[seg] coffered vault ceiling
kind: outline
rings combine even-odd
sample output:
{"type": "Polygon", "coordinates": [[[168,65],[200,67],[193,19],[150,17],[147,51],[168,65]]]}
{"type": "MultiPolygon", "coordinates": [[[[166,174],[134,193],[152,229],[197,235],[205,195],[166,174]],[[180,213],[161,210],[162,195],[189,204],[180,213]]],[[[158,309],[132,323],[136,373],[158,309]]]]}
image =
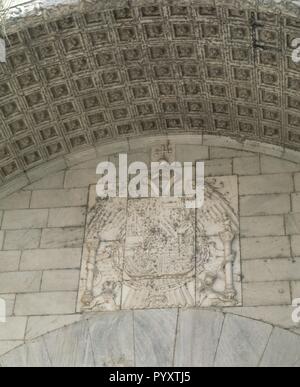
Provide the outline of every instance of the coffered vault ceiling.
{"type": "Polygon", "coordinates": [[[0,66],[0,127],[1,131],[0,172],[2,183],[29,169],[46,161],[97,143],[103,143],[126,137],[172,133],[205,133],[231,136],[241,140],[254,139],[300,150],[300,64],[293,63],[291,56],[291,40],[300,37],[300,20],[297,16],[297,7],[286,1],[182,1],[148,1],[97,1],[69,2],[63,5],[56,1],[45,2],[46,11],[42,5],[27,4],[11,10],[7,30],[7,63],[0,66]]]}

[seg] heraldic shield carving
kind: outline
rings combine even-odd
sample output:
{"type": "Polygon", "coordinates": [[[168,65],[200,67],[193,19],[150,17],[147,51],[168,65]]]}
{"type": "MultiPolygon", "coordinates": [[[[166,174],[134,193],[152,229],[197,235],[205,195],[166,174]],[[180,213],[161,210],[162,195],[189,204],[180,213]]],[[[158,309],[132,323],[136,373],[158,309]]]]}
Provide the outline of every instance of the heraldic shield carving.
{"type": "Polygon", "coordinates": [[[201,209],[186,209],[184,198],[151,198],[129,199],[123,198],[95,199],[95,186],[91,187],[90,198],[90,208],[88,216],[81,277],[78,311],[111,311],[121,309],[159,308],[182,307],[216,307],[241,305],[241,286],[240,263],[237,177],[207,178],[205,186],[205,203],[201,209]]]}

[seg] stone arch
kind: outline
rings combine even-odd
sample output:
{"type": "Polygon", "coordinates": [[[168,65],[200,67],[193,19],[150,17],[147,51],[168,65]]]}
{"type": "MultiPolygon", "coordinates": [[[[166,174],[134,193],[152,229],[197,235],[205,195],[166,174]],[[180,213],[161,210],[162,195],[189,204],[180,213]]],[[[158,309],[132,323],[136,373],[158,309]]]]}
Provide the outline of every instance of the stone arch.
{"type": "Polygon", "coordinates": [[[246,318],[212,311],[190,310],[183,310],[178,312],[173,310],[153,310],[146,311],[104,313],[65,327],[27,343],[23,346],[13,350],[0,358],[1,367],[47,367],[51,366],[66,367],[115,366],[168,367],[172,366],[181,367],[187,366],[206,367],[300,367],[300,339],[297,335],[261,322],[246,318]]]}
{"type": "Polygon", "coordinates": [[[1,182],[8,185],[17,174],[21,178],[22,171],[28,171],[46,162],[91,146],[150,135],[197,134],[225,136],[235,138],[242,143],[253,140],[297,150],[300,144],[297,134],[299,103],[298,97],[299,69],[289,56],[291,40],[297,35],[299,7],[288,1],[230,1],[186,2],[184,6],[176,2],[169,3],[161,0],[153,5],[146,1],[96,2],[84,1],[58,4],[50,2],[21,4],[10,11],[7,24],[8,46],[8,62],[2,65],[0,107],[2,117],[3,139],[1,162],[1,182]],[[283,26],[279,35],[274,29],[274,25],[283,26]],[[141,38],[145,43],[141,50],[141,38]]]}

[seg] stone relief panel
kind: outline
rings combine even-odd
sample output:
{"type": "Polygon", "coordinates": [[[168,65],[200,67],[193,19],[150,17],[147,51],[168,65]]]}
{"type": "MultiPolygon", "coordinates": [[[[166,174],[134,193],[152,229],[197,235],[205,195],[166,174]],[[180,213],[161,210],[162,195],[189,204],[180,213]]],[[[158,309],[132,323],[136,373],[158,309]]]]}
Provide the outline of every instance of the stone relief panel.
{"type": "Polygon", "coordinates": [[[91,186],[89,211],[84,249],[78,307],[78,312],[91,311],[109,311],[123,309],[161,308],[178,307],[214,307],[241,305],[241,275],[239,242],[238,197],[237,178],[233,177],[206,178],[205,199],[204,207],[200,209],[186,209],[184,198],[114,198],[102,199],[96,198],[95,186],[91,186]]]}

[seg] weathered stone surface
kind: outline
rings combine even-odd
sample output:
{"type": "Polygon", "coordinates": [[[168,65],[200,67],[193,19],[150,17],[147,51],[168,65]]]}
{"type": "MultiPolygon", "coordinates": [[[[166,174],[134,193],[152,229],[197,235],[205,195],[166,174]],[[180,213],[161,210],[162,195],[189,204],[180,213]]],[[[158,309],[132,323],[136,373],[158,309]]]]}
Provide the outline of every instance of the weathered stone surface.
{"type": "Polygon", "coordinates": [[[8,273],[0,273],[0,293],[22,293],[38,291],[40,290],[42,272],[10,272],[8,273]]]}
{"type": "Polygon", "coordinates": [[[275,305],[291,305],[290,286],[289,282],[280,281],[282,282],[277,282],[243,283],[243,304],[245,307],[250,306],[275,305]]]}
{"type": "Polygon", "coordinates": [[[4,241],[5,235],[4,231],[0,231],[0,248],[3,249],[4,247],[4,241]]]}
{"type": "Polygon", "coordinates": [[[29,367],[48,367],[52,366],[48,356],[47,350],[43,341],[38,339],[37,341],[24,345],[5,355],[1,358],[0,363],[1,367],[13,367],[17,368],[22,367],[20,368],[29,367]]]}
{"type": "Polygon", "coordinates": [[[296,173],[294,178],[295,180],[295,187],[296,191],[298,191],[299,193],[300,189],[300,173],[296,173]]]}
{"type": "Polygon", "coordinates": [[[31,192],[24,192],[20,191],[11,195],[0,200],[0,209],[6,210],[11,209],[18,209],[29,208],[31,196],[31,192]]]}
{"type": "Polygon", "coordinates": [[[291,162],[277,158],[264,155],[261,155],[261,165],[262,173],[265,174],[282,173],[286,173],[299,172],[300,168],[300,164],[291,162]]]}
{"type": "Polygon", "coordinates": [[[300,336],[298,337],[293,334],[288,332],[281,329],[275,328],[272,334],[266,350],[260,365],[263,367],[300,367],[300,336]]]}
{"type": "Polygon", "coordinates": [[[275,281],[279,281],[300,280],[300,258],[293,259],[289,259],[285,258],[284,259],[280,259],[252,260],[243,262],[243,274],[245,282],[252,282],[275,281]]]}
{"type": "Polygon", "coordinates": [[[293,322],[291,317],[294,309],[291,305],[287,306],[266,306],[250,307],[246,307],[226,308],[226,312],[265,322],[284,328],[289,329],[295,329],[296,327],[295,323],[293,322]]]}
{"type": "Polygon", "coordinates": [[[78,289],[79,281],[79,274],[80,274],[79,270],[53,270],[49,271],[44,271],[42,279],[41,291],[75,291],[78,289]]]}
{"type": "Polygon", "coordinates": [[[201,146],[195,145],[177,145],[176,148],[176,161],[183,162],[190,162],[203,161],[209,159],[209,152],[208,147],[201,146]]]}
{"type": "Polygon", "coordinates": [[[19,267],[20,259],[21,255],[21,251],[0,251],[0,272],[4,272],[17,271],[19,267]]]}
{"type": "Polygon", "coordinates": [[[38,165],[28,170],[26,174],[30,182],[33,183],[45,177],[58,172],[64,170],[68,167],[67,166],[65,159],[62,157],[56,157],[56,158],[43,164],[38,165]]]}
{"type": "Polygon", "coordinates": [[[292,235],[291,238],[291,242],[292,252],[294,256],[300,256],[300,235],[292,235]]]}
{"type": "Polygon", "coordinates": [[[70,170],[66,172],[65,183],[65,188],[69,189],[70,188],[77,188],[86,187],[92,184],[95,184],[99,178],[96,173],[96,168],[97,164],[95,164],[95,167],[91,169],[74,170],[70,170]]]}
{"type": "Polygon", "coordinates": [[[260,163],[259,156],[255,156],[257,157],[247,157],[235,158],[233,161],[233,172],[234,174],[243,175],[258,175],[260,172],[260,163]]]}
{"type": "Polygon", "coordinates": [[[43,230],[41,238],[41,242],[40,246],[41,248],[50,249],[73,248],[78,248],[82,246],[84,235],[84,228],[75,228],[71,227],[69,228],[48,228],[43,230]]]}
{"type": "Polygon", "coordinates": [[[133,312],[126,312],[122,311],[117,313],[103,313],[88,321],[95,362],[95,366],[118,367],[134,366],[134,347],[133,324],[133,312]]]}
{"type": "Polygon", "coordinates": [[[45,292],[43,293],[38,293],[18,294],[16,299],[15,314],[18,316],[25,316],[48,315],[71,314],[75,312],[75,308],[77,297],[77,292],[45,292]]]}
{"type": "Polygon", "coordinates": [[[283,257],[287,258],[291,256],[290,239],[287,237],[257,237],[253,238],[241,238],[241,246],[242,258],[243,260],[252,259],[275,258],[279,258],[283,257]]]}
{"type": "Polygon", "coordinates": [[[175,357],[175,361],[174,365],[177,367],[183,367],[187,366],[191,367],[211,367],[213,366],[224,317],[221,313],[216,313],[211,311],[199,310],[183,310],[185,311],[180,311],[176,342],[175,357]]]}
{"type": "Polygon", "coordinates": [[[34,249],[39,247],[41,236],[41,230],[37,229],[28,229],[30,230],[23,229],[25,230],[6,231],[5,236],[4,246],[4,250],[21,250],[34,249]]]}
{"type": "Polygon", "coordinates": [[[20,269],[24,271],[37,270],[64,269],[74,269],[80,267],[82,248],[66,248],[64,249],[40,249],[23,251],[20,265],[20,269]]]}
{"type": "Polygon", "coordinates": [[[298,212],[299,214],[300,210],[300,193],[294,193],[296,194],[292,194],[291,199],[292,197],[292,211],[294,212],[298,212]]]}
{"type": "Polygon", "coordinates": [[[229,158],[254,157],[255,155],[255,153],[248,152],[235,149],[226,148],[218,147],[212,147],[210,152],[210,156],[212,159],[217,158],[229,158]]]}
{"type": "MultiPolygon", "coordinates": [[[[113,367],[130,366],[139,363],[146,366],[151,364],[152,359],[157,364],[157,352],[161,355],[163,350],[167,356],[160,356],[160,367],[167,367],[173,357],[177,316],[177,310],[151,310],[153,311],[119,312],[95,314],[90,320],[84,320],[71,324],[72,316],[46,316],[39,320],[40,317],[30,317],[28,327],[34,328],[31,332],[34,336],[59,328],[54,331],[29,342],[6,355],[0,357],[0,366],[77,366],[109,366],[113,367]],[[151,349],[155,342],[155,354],[150,350],[150,357],[138,359],[137,342],[137,333],[145,339],[143,350],[149,342],[151,349]],[[151,327],[161,322],[166,329],[161,330],[161,325],[156,333],[151,327]],[[133,314],[139,314],[138,319],[133,320],[133,314]],[[138,330],[135,324],[139,319],[138,330]],[[41,327],[44,321],[45,327],[41,327]],[[150,327],[150,339],[148,335],[150,327]],[[166,328],[172,327],[171,331],[166,328]],[[154,333],[158,335],[155,339],[154,333]]],[[[299,366],[299,336],[251,319],[226,314],[225,321],[222,313],[209,310],[188,309],[180,312],[178,331],[176,340],[175,361],[172,365],[202,366],[209,365],[238,367],[269,366],[299,366]]],[[[283,307],[264,307],[260,308],[241,308],[245,314],[253,310],[260,310],[270,316],[270,311],[283,309],[283,307]]],[[[0,340],[0,353],[13,348],[12,341],[0,340]]],[[[16,340],[14,345],[19,346],[23,340],[16,340]]],[[[254,318],[262,318],[258,313],[254,318]]],[[[238,308],[231,308],[239,313],[238,308]]]]}
{"type": "Polygon", "coordinates": [[[88,193],[87,189],[79,188],[80,189],[51,190],[47,190],[33,191],[32,194],[31,205],[30,203],[31,208],[54,208],[79,206],[83,206],[87,204],[87,197],[88,193]]]}
{"type": "Polygon", "coordinates": [[[292,291],[292,299],[300,299],[300,281],[295,281],[291,283],[292,291]]]}
{"type": "Polygon", "coordinates": [[[10,341],[2,340],[0,342],[0,356],[1,356],[9,352],[17,347],[18,347],[25,343],[22,341],[14,340],[10,341]]]}
{"type": "Polygon", "coordinates": [[[245,177],[243,176],[239,178],[239,182],[240,192],[241,195],[262,194],[277,194],[288,193],[293,192],[294,188],[292,174],[276,174],[274,175],[247,176],[245,177]]]}
{"type": "Polygon", "coordinates": [[[241,233],[241,237],[254,237],[275,236],[281,236],[285,235],[284,218],[283,216],[259,216],[257,217],[241,217],[240,220],[241,233]]]}
{"type": "Polygon", "coordinates": [[[84,226],[86,218],[86,209],[83,207],[72,207],[68,208],[64,208],[50,209],[49,212],[48,227],[67,227],[84,226]]]}
{"type": "Polygon", "coordinates": [[[210,176],[227,176],[232,175],[232,160],[228,159],[218,159],[214,160],[210,160],[205,162],[205,176],[209,177],[210,176]]]}
{"type": "Polygon", "coordinates": [[[253,367],[258,365],[261,358],[267,345],[272,329],[269,325],[251,320],[244,319],[231,315],[227,315],[224,324],[216,356],[215,366],[220,367],[232,367],[253,367]]]}
{"type": "Polygon", "coordinates": [[[51,363],[53,367],[91,367],[95,365],[92,348],[92,345],[87,322],[84,321],[79,324],[74,324],[65,328],[64,330],[58,330],[47,335],[44,340],[51,363]]]}
{"type": "Polygon", "coordinates": [[[292,213],[285,216],[285,218],[286,230],[287,234],[291,235],[294,234],[300,234],[300,214],[294,213],[292,213]]]}
{"type": "Polygon", "coordinates": [[[9,338],[12,340],[24,340],[25,336],[25,332],[27,320],[27,318],[23,317],[8,317],[6,321],[6,323],[0,323],[0,340],[7,340],[5,339],[9,338]]]}
{"type": "Polygon", "coordinates": [[[42,316],[35,316],[29,317],[26,329],[26,334],[25,336],[26,340],[31,340],[50,332],[54,331],[58,329],[72,324],[81,320],[81,315],[72,314],[74,315],[42,316]]]}
{"type": "Polygon", "coordinates": [[[270,215],[285,214],[290,212],[291,208],[291,200],[289,195],[252,195],[248,196],[240,197],[240,212],[241,216],[249,216],[270,215]]]}
{"type": "Polygon", "coordinates": [[[173,363],[174,352],[176,333],[178,312],[175,308],[174,310],[160,310],[138,311],[134,311],[134,323],[135,345],[135,357],[136,361],[135,365],[138,367],[159,367],[162,365],[171,367],[173,363]]]}
{"type": "Polygon", "coordinates": [[[35,229],[46,227],[47,225],[48,214],[48,210],[16,210],[12,211],[5,211],[3,220],[2,225],[2,229],[26,229],[37,228],[35,229]]]}
{"type": "Polygon", "coordinates": [[[65,171],[62,171],[55,174],[50,175],[45,177],[40,180],[25,187],[25,190],[33,191],[36,190],[60,189],[62,189],[64,184],[65,171]]]}

